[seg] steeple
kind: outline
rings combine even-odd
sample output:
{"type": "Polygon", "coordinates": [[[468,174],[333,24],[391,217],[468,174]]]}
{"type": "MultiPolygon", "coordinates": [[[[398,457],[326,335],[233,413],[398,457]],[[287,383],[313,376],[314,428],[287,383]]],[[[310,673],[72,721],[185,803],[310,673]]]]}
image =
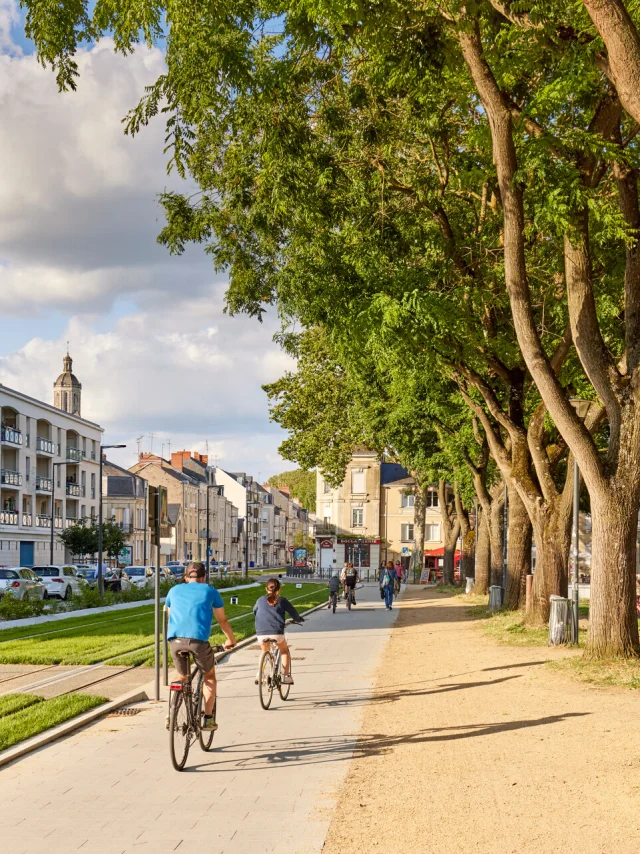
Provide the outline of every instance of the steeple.
{"type": "Polygon", "coordinates": [[[81,384],[72,372],[72,360],[68,351],[63,359],[63,371],[54,383],[54,406],[61,410],[77,416],[81,416],[81,384]]]}

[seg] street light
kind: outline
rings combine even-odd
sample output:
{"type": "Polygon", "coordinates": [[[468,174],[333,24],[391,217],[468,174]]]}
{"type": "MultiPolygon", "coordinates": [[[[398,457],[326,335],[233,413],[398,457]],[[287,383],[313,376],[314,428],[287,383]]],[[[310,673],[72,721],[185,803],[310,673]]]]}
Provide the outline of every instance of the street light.
{"type": "Polygon", "coordinates": [[[103,452],[110,449],[116,449],[125,448],[126,444],[117,444],[113,445],[100,445],[99,450],[99,503],[98,526],[98,566],[97,579],[99,594],[102,598],[104,594],[104,585],[102,563],[103,565],[102,547],[103,525],[102,475],[103,467],[103,452]]]}
{"type": "MultiPolygon", "coordinates": [[[[578,566],[579,544],[579,486],[580,474],[577,461],[574,455],[574,484],[573,507],[573,566],[572,589],[572,612],[573,616],[572,635],[572,643],[578,646],[579,640],[578,622],[579,618],[579,589],[578,566]]],[[[570,398],[569,401],[582,423],[586,420],[592,401],[579,398],[570,398]]]]}
{"type": "Polygon", "coordinates": [[[50,547],[50,564],[53,565],[54,561],[54,531],[55,519],[54,515],[55,497],[55,474],[56,476],[55,468],[66,465],[66,461],[54,462],[52,465],[52,483],[51,506],[51,524],[50,547]]]}

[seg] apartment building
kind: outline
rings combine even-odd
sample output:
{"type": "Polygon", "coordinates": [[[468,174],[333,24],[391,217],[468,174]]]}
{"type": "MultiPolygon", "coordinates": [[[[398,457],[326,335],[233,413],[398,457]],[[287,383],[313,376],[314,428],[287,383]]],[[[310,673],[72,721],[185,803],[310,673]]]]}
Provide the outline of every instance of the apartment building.
{"type": "Polygon", "coordinates": [[[64,547],[55,534],[83,519],[97,517],[98,499],[99,455],[102,433],[100,426],[81,417],[81,384],[72,372],[72,360],[68,352],[63,361],[63,370],[53,385],[53,406],[0,384],[0,565],[44,565],[51,561],[51,536],[53,524],[53,562],[63,562],[66,558],[64,547]]]}
{"type": "Polygon", "coordinates": [[[136,565],[148,565],[152,559],[150,533],[148,526],[147,483],[143,478],[104,459],[102,484],[103,504],[103,521],[113,520],[127,537],[128,556],[122,556],[121,562],[136,565]]]}
{"type": "Polygon", "coordinates": [[[228,563],[236,569],[242,559],[240,548],[238,526],[238,509],[225,493],[224,486],[215,482],[215,469],[208,466],[208,456],[185,450],[181,450],[171,454],[171,461],[150,453],[141,454],[138,462],[130,469],[155,486],[166,486],[168,494],[168,511],[173,530],[172,535],[161,542],[161,553],[168,559],[207,561],[207,547],[211,561],[228,563]]]}
{"type": "Polygon", "coordinates": [[[259,484],[252,477],[243,472],[229,472],[219,467],[212,468],[215,484],[223,488],[224,494],[237,509],[238,531],[239,539],[237,553],[237,564],[241,568],[248,562],[249,567],[262,565],[262,524],[260,509],[263,503],[260,499],[259,484]]]}
{"type": "Polygon", "coordinates": [[[380,522],[381,510],[381,463],[377,454],[364,449],[355,451],[347,467],[343,483],[336,489],[326,482],[321,472],[317,472],[316,491],[316,523],[317,561],[321,568],[341,567],[344,561],[349,561],[364,568],[377,568],[382,558],[380,522]]]}
{"type": "MultiPolygon", "coordinates": [[[[406,567],[413,562],[415,546],[414,480],[401,465],[381,461],[376,454],[363,449],[354,453],[347,467],[343,483],[336,489],[326,482],[321,472],[317,473],[316,537],[317,557],[320,566],[326,569],[334,566],[341,567],[345,560],[365,568],[377,568],[383,560],[401,560],[406,567]]],[[[425,515],[425,549],[420,563],[435,568],[441,564],[444,546],[437,489],[433,487],[428,490],[425,515]]]]}

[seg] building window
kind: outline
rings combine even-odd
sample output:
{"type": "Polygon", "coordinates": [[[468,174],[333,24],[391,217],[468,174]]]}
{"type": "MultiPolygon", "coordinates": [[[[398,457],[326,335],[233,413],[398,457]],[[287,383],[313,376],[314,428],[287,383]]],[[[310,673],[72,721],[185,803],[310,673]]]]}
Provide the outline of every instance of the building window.
{"type": "Polygon", "coordinates": [[[433,542],[434,541],[440,541],[440,524],[436,523],[430,523],[425,525],[425,540],[433,542]]]}
{"type": "Polygon", "coordinates": [[[401,493],[401,508],[413,508],[415,500],[415,495],[411,494],[401,493]]]}
{"type": "Polygon", "coordinates": [[[329,485],[325,480],[323,484],[323,488],[324,494],[326,494],[331,493],[332,489],[330,485],[329,485]]]}
{"type": "Polygon", "coordinates": [[[352,527],[360,527],[364,525],[364,512],[363,508],[352,508],[352,527]]]}
{"type": "Polygon", "coordinates": [[[365,494],[366,490],[366,472],[363,470],[354,470],[351,471],[351,492],[357,494],[365,494]]]}
{"type": "Polygon", "coordinates": [[[432,489],[428,489],[426,493],[426,507],[437,508],[439,504],[438,494],[436,490],[432,489]]]}
{"type": "Polygon", "coordinates": [[[95,500],[96,494],[96,477],[95,473],[91,473],[91,498],[95,500]]]}
{"type": "Polygon", "coordinates": [[[30,457],[26,457],[25,459],[26,471],[26,481],[30,481],[31,462],[30,457]]]}
{"type": "Polygon", "coordinates": [[[414,539],[414,525],[406,523],[401,525],[401,538],[402,542],[412,542],[414,539]]]}

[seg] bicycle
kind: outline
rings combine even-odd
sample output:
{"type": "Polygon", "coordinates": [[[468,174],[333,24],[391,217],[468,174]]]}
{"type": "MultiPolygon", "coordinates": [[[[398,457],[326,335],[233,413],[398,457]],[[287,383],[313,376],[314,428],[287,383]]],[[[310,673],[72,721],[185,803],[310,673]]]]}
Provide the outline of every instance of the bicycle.
{"type": "MultiPolygon", "coordinates": [[[[172,682],[170,686],[169,705],[169,727],[171,760],[175,770],[180,771],[184,768],[191,745],[198,739],[202,750],[206,752],[210,750],[215,732],[201,730],[201,723],[204,712],[203,705],[203,674],[194,662],[193,667],[189,667],[186,679],[172,682]]],[[[194,657],[190,651],[183,651],[178,654],[190,660],[194,657]]],[[[226,651],[224,646],[218,645],[213,647],[214,652],[226,651]]],[[[217,697],[212,712],[216,720],[217,697]]]]}
{"type": "MultiPolygon", "coordinates": [[[[260,658],[258,673],[258,685],[260,702],[263,709],[268,710],[271,704],[274,688],[277,688],[282,700],[287,701],[290,692],[291,684],[282,684],[281,661],[281,654],[274,638],[265,639],[269,644],[269,650],[263,651],[260,658]]],[[[293,622],[299,625],[297,621],[288,621],[287,626],[293,622]]],[[[290,675],[292,670],[290,661],[290,675]]]]}
{"type": "Polygon", "coordinates": [[[338,592],[330,593],[329,603],[329,607],[331,608],[333,613],[335,613],[337,605],[339,598],[341,598],[338,592]]]}

